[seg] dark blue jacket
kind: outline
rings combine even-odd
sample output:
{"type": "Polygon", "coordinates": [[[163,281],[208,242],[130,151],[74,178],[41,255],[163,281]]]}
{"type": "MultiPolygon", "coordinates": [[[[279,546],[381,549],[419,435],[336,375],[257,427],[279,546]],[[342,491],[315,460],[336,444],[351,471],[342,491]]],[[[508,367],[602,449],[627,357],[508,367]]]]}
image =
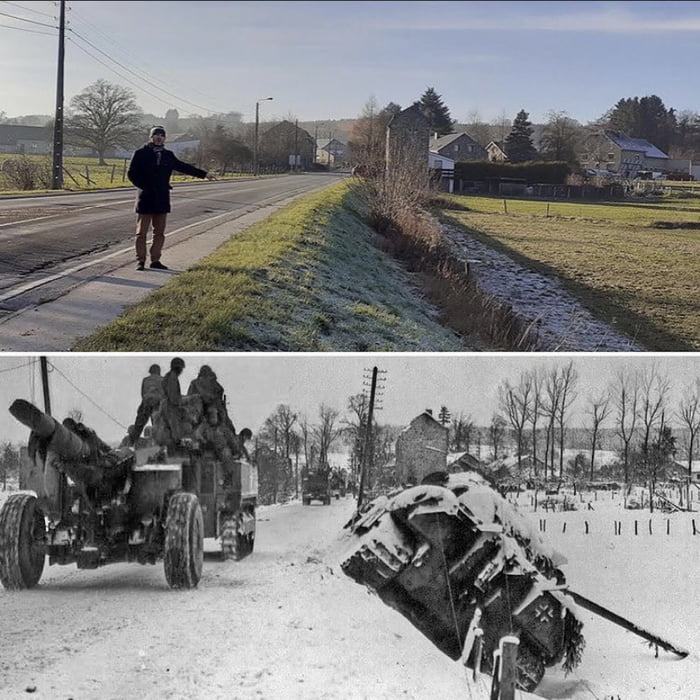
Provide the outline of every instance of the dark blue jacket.
{"type": "Polygon", "coordinates": [[[173,152],[164,148],[157,152],[155,146],[149,142],[134,152],[129,167],[127,175],[132,184],[138,188],[135,212],[142,214],[159,214],[171,212],[170,197],[170,178],[173,171],[200,178],[206,178],[207,172],[178,159],[173,152]]]}

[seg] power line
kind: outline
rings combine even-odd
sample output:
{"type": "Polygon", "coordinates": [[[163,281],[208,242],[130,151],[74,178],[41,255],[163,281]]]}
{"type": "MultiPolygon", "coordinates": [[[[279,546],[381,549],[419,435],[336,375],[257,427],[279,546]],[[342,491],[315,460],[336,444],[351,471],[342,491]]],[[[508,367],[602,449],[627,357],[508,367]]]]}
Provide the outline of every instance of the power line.
{"type": "Polygon", "coordinates": [[[19,369],[23,369],[32,365],[31,361],[27,362],[24,363],[24,364],[2,369],[1,368],[0,373],[10,372],[11,371],[15,371],[19,369]]]}
{"type": "MultiPolygon", "coordinates": [[[[138,75],[95,45],[73,29],[70,29],[71,33],[87,44],[92,48],[124,70],[161,92],[179,101],[210,113],[218,111],[189,101],[157,86],[156,84],[138,75]]],[[[74,41],[73,43],[80,48],[86,53],[106,67],[109,67],[87,51],[74,41]]],[[[132,82],[131,84],[142,90],[132,82]]],[[[119,74],[116,70],[115,73],[119,74]]]]}
{"type": "MultiPolygon", "coordinates": [[[[73,18],[77,17],[80,22],[85,25],[102,39],[117,49],[120,54],[129,58],[133,58],[133,53],[130,55],[125,52],[122,46],[118,43],[109,35],[104,32],[97,26],[88,21],[78,12],[72,9],[73,18]]],[[[168,81],[154,75],[148,71],[142,68],[136,68],[126,60],[124,65],[129,66],[134,73],[140,73],[141,75],[156,81],[161,84],[168,85],[168,81]]],[[[191,90],[208,100],[212,97],[196,90],[191,90]]],[[[206,110],[209,111],[217,111],[215,110],[206,110]]]]}
{"type": "Polygon", "coordinates": [[[20,31],[47,36],[54,37],[55,35],[50,33],[41,31],[18,27],[11,25],[6,25],[0,24],[0,27],[14,29],[20,31]]]}
{"type": "Polygon", "coordinates": [[[54,25],[52,25],[42,22],[41,22],[3,12],[0,12],[0,16],[3,16],[32,24],[35,24],[41,26],[56,29],[58,28],[54,25]]]}
{"type": "Polygon", "coordinates": [[[106,416],[125,431],[128,428],[101,407],[79,388],[55,365],[51,362],[51,369],[55,371],[65,379],[65,381],[87,400],[104,415],[106,416]]]}
{"type": "Polygon", "coordinates": [[[48,17],[54,19],[55,19],[54,15],[31,8],[14,2],[10,2],[9,0],[3,0],[3,4],[5,4],[16,7],[23,10],[42,16],[48,17]]]}

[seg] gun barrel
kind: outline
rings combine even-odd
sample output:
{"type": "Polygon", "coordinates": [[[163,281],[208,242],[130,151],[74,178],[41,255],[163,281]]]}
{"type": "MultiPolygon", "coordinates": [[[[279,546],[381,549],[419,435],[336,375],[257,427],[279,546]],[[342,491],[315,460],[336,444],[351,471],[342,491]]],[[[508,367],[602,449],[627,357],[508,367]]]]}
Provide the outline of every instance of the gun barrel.
{"type": "Polygon", "coordinates": [[[566,589],[566,593],[572,597],[577,604],[586,609],[641,637],[651,643],[659,646],[665,650],[674,654],[681,658],[685,658],[689,655],[689,651],[683,648],[679,647],[608,609],[570,589],[566,589]]]}
{"type": "Polygon", "coordinates": [[[10,407],[10,414],[41,438],[48,439],[50,449],[62,457],[69,459],[75,459],[86,458],[90,453],[90,446],[76,434],[68,429],[51,416],[38,408],[28,401],[21,399],[16,399],[10,407]]]}

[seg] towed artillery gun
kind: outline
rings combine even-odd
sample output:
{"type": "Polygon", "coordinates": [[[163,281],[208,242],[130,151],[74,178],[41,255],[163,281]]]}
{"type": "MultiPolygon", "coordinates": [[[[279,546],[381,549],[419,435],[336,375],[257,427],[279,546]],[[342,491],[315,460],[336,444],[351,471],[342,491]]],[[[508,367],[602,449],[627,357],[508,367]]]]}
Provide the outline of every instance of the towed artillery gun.
{"type": "Polygon", "coordinates": [[[354,535],[340,565],[346,575],[378,594],[382,601],[402,614],[446,655],[475,669],[493,672],[493,655],[503,637],[514,635],[519,639],[515,682],[521,690],[532,691],[540,684],[547,668],[561,662],[567,672],[579,663],[585,643],[577,608],[584,608],[635,633],[653,644],[684,658],[688,653],[569,589],[559,567],[566,560],[542,540],[526,518],[476,472],[449,474],[441,472],[425,476],[421,485],[410,487],[392,496],[379,496],[354,516],[348,524],[354,535]]]}
{"type": "MultiPolygon", "coordinates": [[[[136,445],[112,449],[89,428],[68,418],[61,423],[26,400],[18,399],[10,407],[11,414],[30,429],[27,458],[20,468],[20,493],[11,495],[0,510],[0,581],[6,589],[28,589],[39,583],[47,555],[49,564],[75,564],[80,568],[89,569],[116,562],[163,563],[166,580],[171,588],[196,588],[201,577],[204,557],[204,538],[217,538],[224,558],[240,559],[254,551],[257,470],[246,458],[242,439],[240,452],[222,460],[220,450],[207,439],[212,434],[189,425],[189,434],[175,445],[162,445],[153,437],[138,440],[136,445]]],[[[186,397],[192,415],[197,415],[197,397],[186,397]]],[[[251,436],[247,428],[237,438],[251,436]]]]}

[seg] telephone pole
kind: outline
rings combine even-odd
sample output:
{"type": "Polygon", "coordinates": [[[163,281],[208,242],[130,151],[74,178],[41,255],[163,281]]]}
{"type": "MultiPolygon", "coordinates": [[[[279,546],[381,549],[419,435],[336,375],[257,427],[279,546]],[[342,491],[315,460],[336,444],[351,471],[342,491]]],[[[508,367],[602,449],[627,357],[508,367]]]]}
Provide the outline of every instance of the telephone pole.
{"type": "Polygon", "coordinates": [[[52,190],[63,189],[63,118],[64,84],[65,40],[65,0],[60,0],[59,28],[58,59],[56,97],[56,105],[54,125],[52,183],[52,190]]]}
{"type": "MultiPolygon", "coordinates": [[[[378,377],[380,370],[375,366],[372,371],[370,394],[366,426],[365,427],[364,446],[361,466],[357,500],[357,512],[359,513],[363,500],[367,473],[371,468],[372,464],[372,436],[373,416],[375,408],[378,377]]],[[[386,373],[386,369],[381,372],[386,373]]],[[[381,405],[376,408],[380,409],[381,405]]],[[[385,381],[384,377],[381,381],[385,381]]]]}

